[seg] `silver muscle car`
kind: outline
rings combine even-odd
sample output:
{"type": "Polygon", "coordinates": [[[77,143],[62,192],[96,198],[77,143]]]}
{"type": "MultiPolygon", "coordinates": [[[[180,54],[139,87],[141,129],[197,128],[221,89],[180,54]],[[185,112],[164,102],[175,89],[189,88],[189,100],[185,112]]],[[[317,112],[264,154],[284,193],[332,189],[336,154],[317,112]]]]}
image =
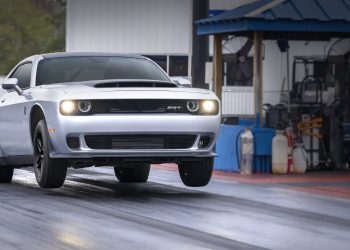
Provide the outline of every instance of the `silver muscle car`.
{"type": "Polygon", "coordinates": [[[158,65],[146,57],[131,55],[104,53],[54,53],[33,56],[25,59],[18,64],[3,81],[0,93],[0,182],[11,182],[14,168],[23,166],[34,165],[36,180],[41,187],[54,188],[62,186],[65,180],[68,167],[79,168],[93,166],[113,166],[116,177],[122,182],[146,182],[149,174],[150,164],[172,162],[178,163],[180,176],[184,184],[190,186],[205,186],[209,181],[212,175],[215,140],[219,130],[220,116],[220,103],[216,96],[209,90],[190,88],[179,88],[158,65]]]}

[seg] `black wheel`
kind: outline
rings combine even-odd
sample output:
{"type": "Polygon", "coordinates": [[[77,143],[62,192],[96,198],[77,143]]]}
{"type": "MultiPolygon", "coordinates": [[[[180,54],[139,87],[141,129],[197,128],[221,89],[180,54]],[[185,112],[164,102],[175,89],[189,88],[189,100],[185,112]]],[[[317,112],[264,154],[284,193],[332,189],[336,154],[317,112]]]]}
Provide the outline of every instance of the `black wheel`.
{"type": "Polygon", "coordinates": [[[134,165],[125,167],[114,167],[114,171],[117,178],[120,182],[128,183],[135,182],[146,182],[148,179],[149,174],[150,170],[150,164],[136,164],[138,165],[134,165]]]}
{"type": "Polygon", "coordinates": [[[3,166],[4,167],[0,167],[0,183],[10,183],[12,180],[14,169],[13,167],[3,166]]]}
{"type": "Polygon", "coordinates": [[[65,180],[67,171],[67,167],[64,165],[64,161],[57,159],[51,159],[49,155],[50,141],[47,126],[45,120],[38,121],[33,137],[34,157],[34,168],[36,179],[39,185],[44,188],[57,188],[62,186],[65,180]]]}
{"type": "Polygon", "coordinates": [[[194,187],[199,187],[204,186],[208,184],[211,178],[213,170],[213,158],[204,158],[206,159],[201,159],[193,161],[184,161],[179,164],[179,173],[183,183],[187,186],[194,187]]]}

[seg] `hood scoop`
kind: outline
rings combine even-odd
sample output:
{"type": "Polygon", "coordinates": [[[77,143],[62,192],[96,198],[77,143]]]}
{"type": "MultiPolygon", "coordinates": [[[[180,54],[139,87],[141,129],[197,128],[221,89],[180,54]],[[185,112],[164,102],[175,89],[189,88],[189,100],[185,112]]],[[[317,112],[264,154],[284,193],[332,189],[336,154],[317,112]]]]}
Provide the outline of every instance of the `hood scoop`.
{"type": "Polygon", "coordinates": [[[156,88],[160,88],[165,87],[163,88],[175,87],[176,89],[177,85],[171,82],[167,82],[149,81],[117,81],[115,82],[109,82],[97,83],[93,85],[93,87],[98,88],[133,88],[133,87],[137,88],[141,87],[142,88],[148,88],[148,87],[152,88],[152,87],[156,88]]]}

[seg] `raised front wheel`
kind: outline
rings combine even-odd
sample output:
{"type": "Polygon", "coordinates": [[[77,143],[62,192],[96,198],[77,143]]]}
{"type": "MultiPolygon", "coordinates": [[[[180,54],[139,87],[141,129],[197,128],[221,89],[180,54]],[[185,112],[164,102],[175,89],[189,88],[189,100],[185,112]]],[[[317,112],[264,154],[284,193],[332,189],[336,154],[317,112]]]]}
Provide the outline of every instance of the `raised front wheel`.
{"type": "Polygon", "coordinates": [[[65,166],[63,160],[55,159],[51,159],[49,154],[50,140],[47,127],[45,120],[38,121],[33,137],[34,155],[34,169],[37,182],[41,187],[46,188],[58,188],[62,186],[65,180],[67,171],[67,166],[65,166]]]}

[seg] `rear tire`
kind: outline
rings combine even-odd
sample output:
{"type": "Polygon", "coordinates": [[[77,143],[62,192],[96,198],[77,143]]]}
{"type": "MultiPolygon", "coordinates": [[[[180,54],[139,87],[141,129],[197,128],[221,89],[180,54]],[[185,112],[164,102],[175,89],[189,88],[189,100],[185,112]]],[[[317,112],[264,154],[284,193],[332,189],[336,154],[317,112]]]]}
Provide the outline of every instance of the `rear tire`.
{"type": "Polygon", "coordinates": [[[147,182],[150,170],[150,164],[139,164],[131,166],[125,167],[114,167],[114,169],[115,175],[120,182],[127,183],[138,183],[147,182]]]}
{"type": "Polygon", "coordinates": [[[58,188],[62,186],[65,180],[67,171],[67,167],[65,165],[63,160],[55,159],[50,158],[49,151],[50,153],[50,140],[47,127],[45,120],[38,121],[33,137],[34,159],[34,169],[37,182],[40,187],[47,188],[58,188]]]}
{"type": "Polygon", "coordinates": [[[193,161],[184,161],[182,162],[178,165],[179,169],[179,173],[182,181],[186,186],[195,187],[199,187],[206,186],[209,182],[211,178],[213,170],[213,158],[204,158],[206,159],[202,159],[193,161]]]}
{"type": "Polygon", "coordinates": [[[0,183],[11,183],[12,181],[13,174],[14,170],[14,168],[12,167],[2,166],[4,167],[0,167],[0,183]]]}

